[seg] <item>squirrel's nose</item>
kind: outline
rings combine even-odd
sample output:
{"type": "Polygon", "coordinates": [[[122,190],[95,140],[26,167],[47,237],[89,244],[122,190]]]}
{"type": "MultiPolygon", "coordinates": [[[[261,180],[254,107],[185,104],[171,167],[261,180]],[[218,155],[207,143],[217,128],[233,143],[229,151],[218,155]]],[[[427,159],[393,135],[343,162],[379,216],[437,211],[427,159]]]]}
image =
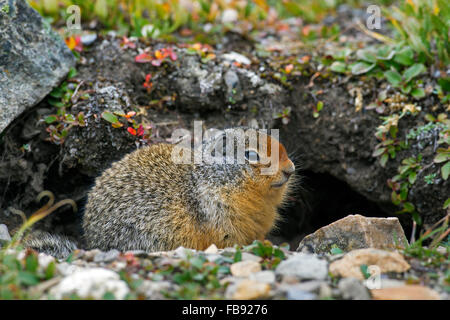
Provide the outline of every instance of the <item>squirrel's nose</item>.
{"type": "Polygon", "coordinates": [[[286,177],[287,178],[289,178],[295,171],[295,167],[293,163],[291,166],[287,168],[283,168],[282,171],[286,177]]]}

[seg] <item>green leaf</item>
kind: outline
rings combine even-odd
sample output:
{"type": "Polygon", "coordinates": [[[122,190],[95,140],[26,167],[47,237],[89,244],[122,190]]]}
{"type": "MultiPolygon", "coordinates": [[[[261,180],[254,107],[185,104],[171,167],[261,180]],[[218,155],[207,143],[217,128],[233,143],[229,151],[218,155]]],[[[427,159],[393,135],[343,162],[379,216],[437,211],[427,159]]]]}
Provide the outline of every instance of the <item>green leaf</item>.
{"type": "Polygon", "coordinates": [[[448,161],[441,169],[442,178],[445,180],[447,180],[449,176],[450,172],[450,161],[448,161]]]}
{"type": "Polygon", "coordinates": [[[368,271],[368,266],[365,264],[361,265],[360,266],[360,270],[362,273],[365,279],[366,279],[370,278],[371,274],[368,271]]]}
{"type": "Polygon", "coordinates": [[[365,62],[358,62],[351,67],[351,70],[352,74],[357,75],[363,74],[368,72],[373,69],[376,65],[375,63],[373,64],[369,64],[365,62]]]}
{"type": "Polygon", "coordinates": [[[331,64],[330,69],[331,71],[341,73],[346,73],[347,69],[346,64],[342,62],[338,61],[336,61],[331,64]]]}
{"type": "Polygon", "coordinates": [[[413,65],[404,71],[403,76],[405,80],[405,82],[409,82],[411,80],[415,77],[426,71],[426,67],[422,64],[415,64],[413,65]]]}
{"type": "Polygon", "coordinates": [[[60,90],[62,89],[58,87],[54,89],[53,89],[51,93],[50,92],[50,96],[54,97],[55,98],[62,98],[64,94],[62,90],[60,90]]]}
{"type": "Polygon", "coordinates": [[[114,124],[119,122],[118,118],[112,113],[109,111],[104,111],[101,115],[103,119],[104,119],[109,122],[114,124]]]}
{"type": "Polygon", "coordinates": [[[413,89],[410,93],[414,98],[419,99],[425,97],[425,90],[422,88],[417,88],[413,89]]]}
{"type": "Polygon", "coordinates": [[[417,225],[421,225],[422,224],[422,220],[420,215],[416,212],[412,212],[412,216],[414,221],[415,221],[417,225]]]}
{"type": "Polygon", "coordinates": [[[39,281],[38,277],[34,274],[30,272],[26,271],[19,271],[18,273],[18,277],[19,281],[25,285],[35,285],[39,283],[39,281]]]}
{"type": "Polygon", "coordinates": [[[443,152],[442,153],[438,153],[434,159],[434,162],[437,163],[441,163],[448,160],[448,154],[443,152]]]}
{"type": "Polygon", "coordinates": [[[403,202],[403,207],[406,212],[414,212],[415,208],[415,206],[410,202],[405,202],[404,204],[403,202]]]}
{"type": "Polygon", "coordinates": [[[283,251],[277,248],[275,248],[273,253],[274,257],[281,258],[279,259],[284,259],[285,257],[285,255],[283,251]]]}
{"type": "Polygon", "coordinates": [[[50,124],[58,120],[57,116],[53,115],[49,115],[51,116],[47,116],[44,120],[47,124],[50,124]]]}
{"type": "Polygon", "coordinates": [[[324,105],[322,101],[319,101],[317,104],[317,110],[318,112],[322,110],[323,106],[324,105]]]}
{"type": "Polygon", "coordinates": [[[376,63],[377,60],[376,55],[375,53],[368,49],[361,49],[356,52],[356,56],[358,60],[362,60],[371,63],[376,63]]]}
{"type": "Polygon", "coordinates": [[[383,154],[386,150],[385,146],[384,148],[379,148],[374,151],[372,155],[373,157],[377,157],[383,154]]]}
{"type": "Polygon", "coordinates": [[[446,208],[450,207],[450,198],[448,198],[444,203],[443,209],[448,209],[446,208]]]}
{"type": "Polygon", "coordinates": [[[35,273],[38,267],[38,261],[37,257],[33,254],[31,254],[26,257],[25,266],[26,270],[30,272],[35,273]]]}
{"type": "Polygon", "coordinates": [[[412,49],[408,46],[403,48],[395,54],[394,61],[405,66],[409,66],[413,64],[414,62],[413,57],[414,59],[414,53],[412,49]]]}
{"type": "Polygon", "coordinates": [[[385,72],[384,75],[389,82],[395,87],[399,86],[402,80],[402,78],[400,74],[395,70],[389,70],[385,72]]]}
{"type": "Polygon", "coordinates": [[[450,92],[450,77],[446,77],[448,78],[440,78],[438,81],[438,83],[441,87],[443,91],[450,92]]]}
{"type": "Polygon", "coordinates": [[[417,173],[415,172],[411,172],[408,177],[408,179],[410,183],[410,184],[414,184],[414,181],[415,183],[417,177],[417,173]]]}
{"type": "Polygon", "coordinates": [[[48,279],[46,280],[53,278],[55,271],[56,265],[54,261],[53,261],[48,264],[48,265],[45,272],[45,279],[48,279]]]}
{"type": "Polygon", "coordinates": [[[111,292],[106,292],[103,296],[103,300],[114,300],[116,299],[114,294],[111,292]]]}
{"type": "Polygon", "coordinates": [[[70,69],[67,76],[69,79],[72,78],[77,75],[77,71],[76,69],[72,67],[71,69],[70,67],[70,69]]]}
{"type": "Polygon", "coordinates": [[[383,168],[385,167],[388,160],[389,156],[388,154],[383,154],[381,158],[380,159],[380,164],[383,168]]]}
{"type": "Polygon", "coordinates": [[[238,248],[235,253],[234,256],[234,262],[240,262],[242,259],[242,253],[240,249],[238,248]]]}

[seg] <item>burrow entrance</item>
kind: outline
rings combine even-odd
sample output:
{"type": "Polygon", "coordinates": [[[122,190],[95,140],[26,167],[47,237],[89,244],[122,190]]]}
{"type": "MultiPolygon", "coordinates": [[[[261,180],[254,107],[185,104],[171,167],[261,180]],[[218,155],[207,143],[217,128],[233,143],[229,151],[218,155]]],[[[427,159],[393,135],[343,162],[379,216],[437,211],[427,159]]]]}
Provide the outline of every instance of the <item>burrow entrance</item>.
{"type": "Polygon", "coordinates": [[[359,214],[364,216],[377,217],[385,217],[389,216],[375,203],[370,201],[363,196],[356,192],[346,183],[328,174],[322,173],[317,173],[307,170],[299,173],[301,177],[300,187],[290,196],[289,205],[281,210],[282,221],[279,224],[277,229],[272,232],[269,238],[273,242],[279,244],[283,242],[290,243],[290,250],[296,250],[302,238],[318,229],[344,217],[351,214],[359,214]]]}

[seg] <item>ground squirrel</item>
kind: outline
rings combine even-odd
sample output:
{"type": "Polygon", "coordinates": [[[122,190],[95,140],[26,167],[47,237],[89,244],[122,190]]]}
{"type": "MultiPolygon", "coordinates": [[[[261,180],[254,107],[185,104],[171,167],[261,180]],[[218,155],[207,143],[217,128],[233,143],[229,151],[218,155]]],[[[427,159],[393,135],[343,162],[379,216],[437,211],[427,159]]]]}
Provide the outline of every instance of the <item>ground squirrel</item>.
{"type": "MultiPolygon", "coordinates": [[[[233,138],[242,137],[243,130],[233,128],[226,130],[203,143],[202,153],[204,159],[217,159],[223,157],[224,163],[209,162],[180,164],[172,159],[174,144],[156,144],[136,150],[111,166],[97,179],[94,187],[88,194],[88,198],[83,219],[84,240],[89,248],[129,250],[165,251],[174,249],[180,246],[202,250],[213,244],[222,247],[248,244],[257,239],[262,240],[274,225],[278,217],[277,209],[284,201],[293,180],[288,178],[294,173],[295,168],[293,163],[289,158],[283,145],[271,136],[253,129],[246,129],[245,134],[244,162],[239,163],[235,153],[231,162],[223,147],[220,155],[216,154],[218,140],[224,147],[230,133],[233,138]],[[275,175],[262,175],[263,168],[268,168],[267,159],[277,153],[275,175]],[[258,149],[249,149],[248,132],[259,137],[258,149]],[[265,154],[259,154],[265,149],[265,154]]],[[[234,146],[233,153],[237,150],[238,142],[234,146]]]]}

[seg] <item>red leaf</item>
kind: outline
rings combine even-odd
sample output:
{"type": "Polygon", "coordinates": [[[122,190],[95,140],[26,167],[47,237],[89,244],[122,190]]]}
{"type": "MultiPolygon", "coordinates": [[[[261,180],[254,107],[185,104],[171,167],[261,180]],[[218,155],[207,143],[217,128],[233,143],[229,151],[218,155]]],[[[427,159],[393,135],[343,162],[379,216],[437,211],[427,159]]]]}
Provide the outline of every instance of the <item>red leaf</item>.
{"type": "Polygon", "coordinates": [[[170,51],[170,58],[174,61],[178,60],[177,59],[177,56],[175,52],[171,50],[170,51]]]}
{"type": "Polygon", "coordinates": [[[127,130],[129,133],[135,136],[136,134],[136,130],[134,128],[130,127],[128,127],[127,130]]]}
{"type": "Polygon", "coordinates": [[[147,63],[153,61],[152,56],[147,53],[142,53],[135,57],[135,62],[140,63],[147,63]]]}
{"type": "Polygon", "coordinates": [[[144,133],[144,129],[142,125],[143,124],[139,125],[137,132],[138,137],[139,136],[143,136],[144,133]]]}

